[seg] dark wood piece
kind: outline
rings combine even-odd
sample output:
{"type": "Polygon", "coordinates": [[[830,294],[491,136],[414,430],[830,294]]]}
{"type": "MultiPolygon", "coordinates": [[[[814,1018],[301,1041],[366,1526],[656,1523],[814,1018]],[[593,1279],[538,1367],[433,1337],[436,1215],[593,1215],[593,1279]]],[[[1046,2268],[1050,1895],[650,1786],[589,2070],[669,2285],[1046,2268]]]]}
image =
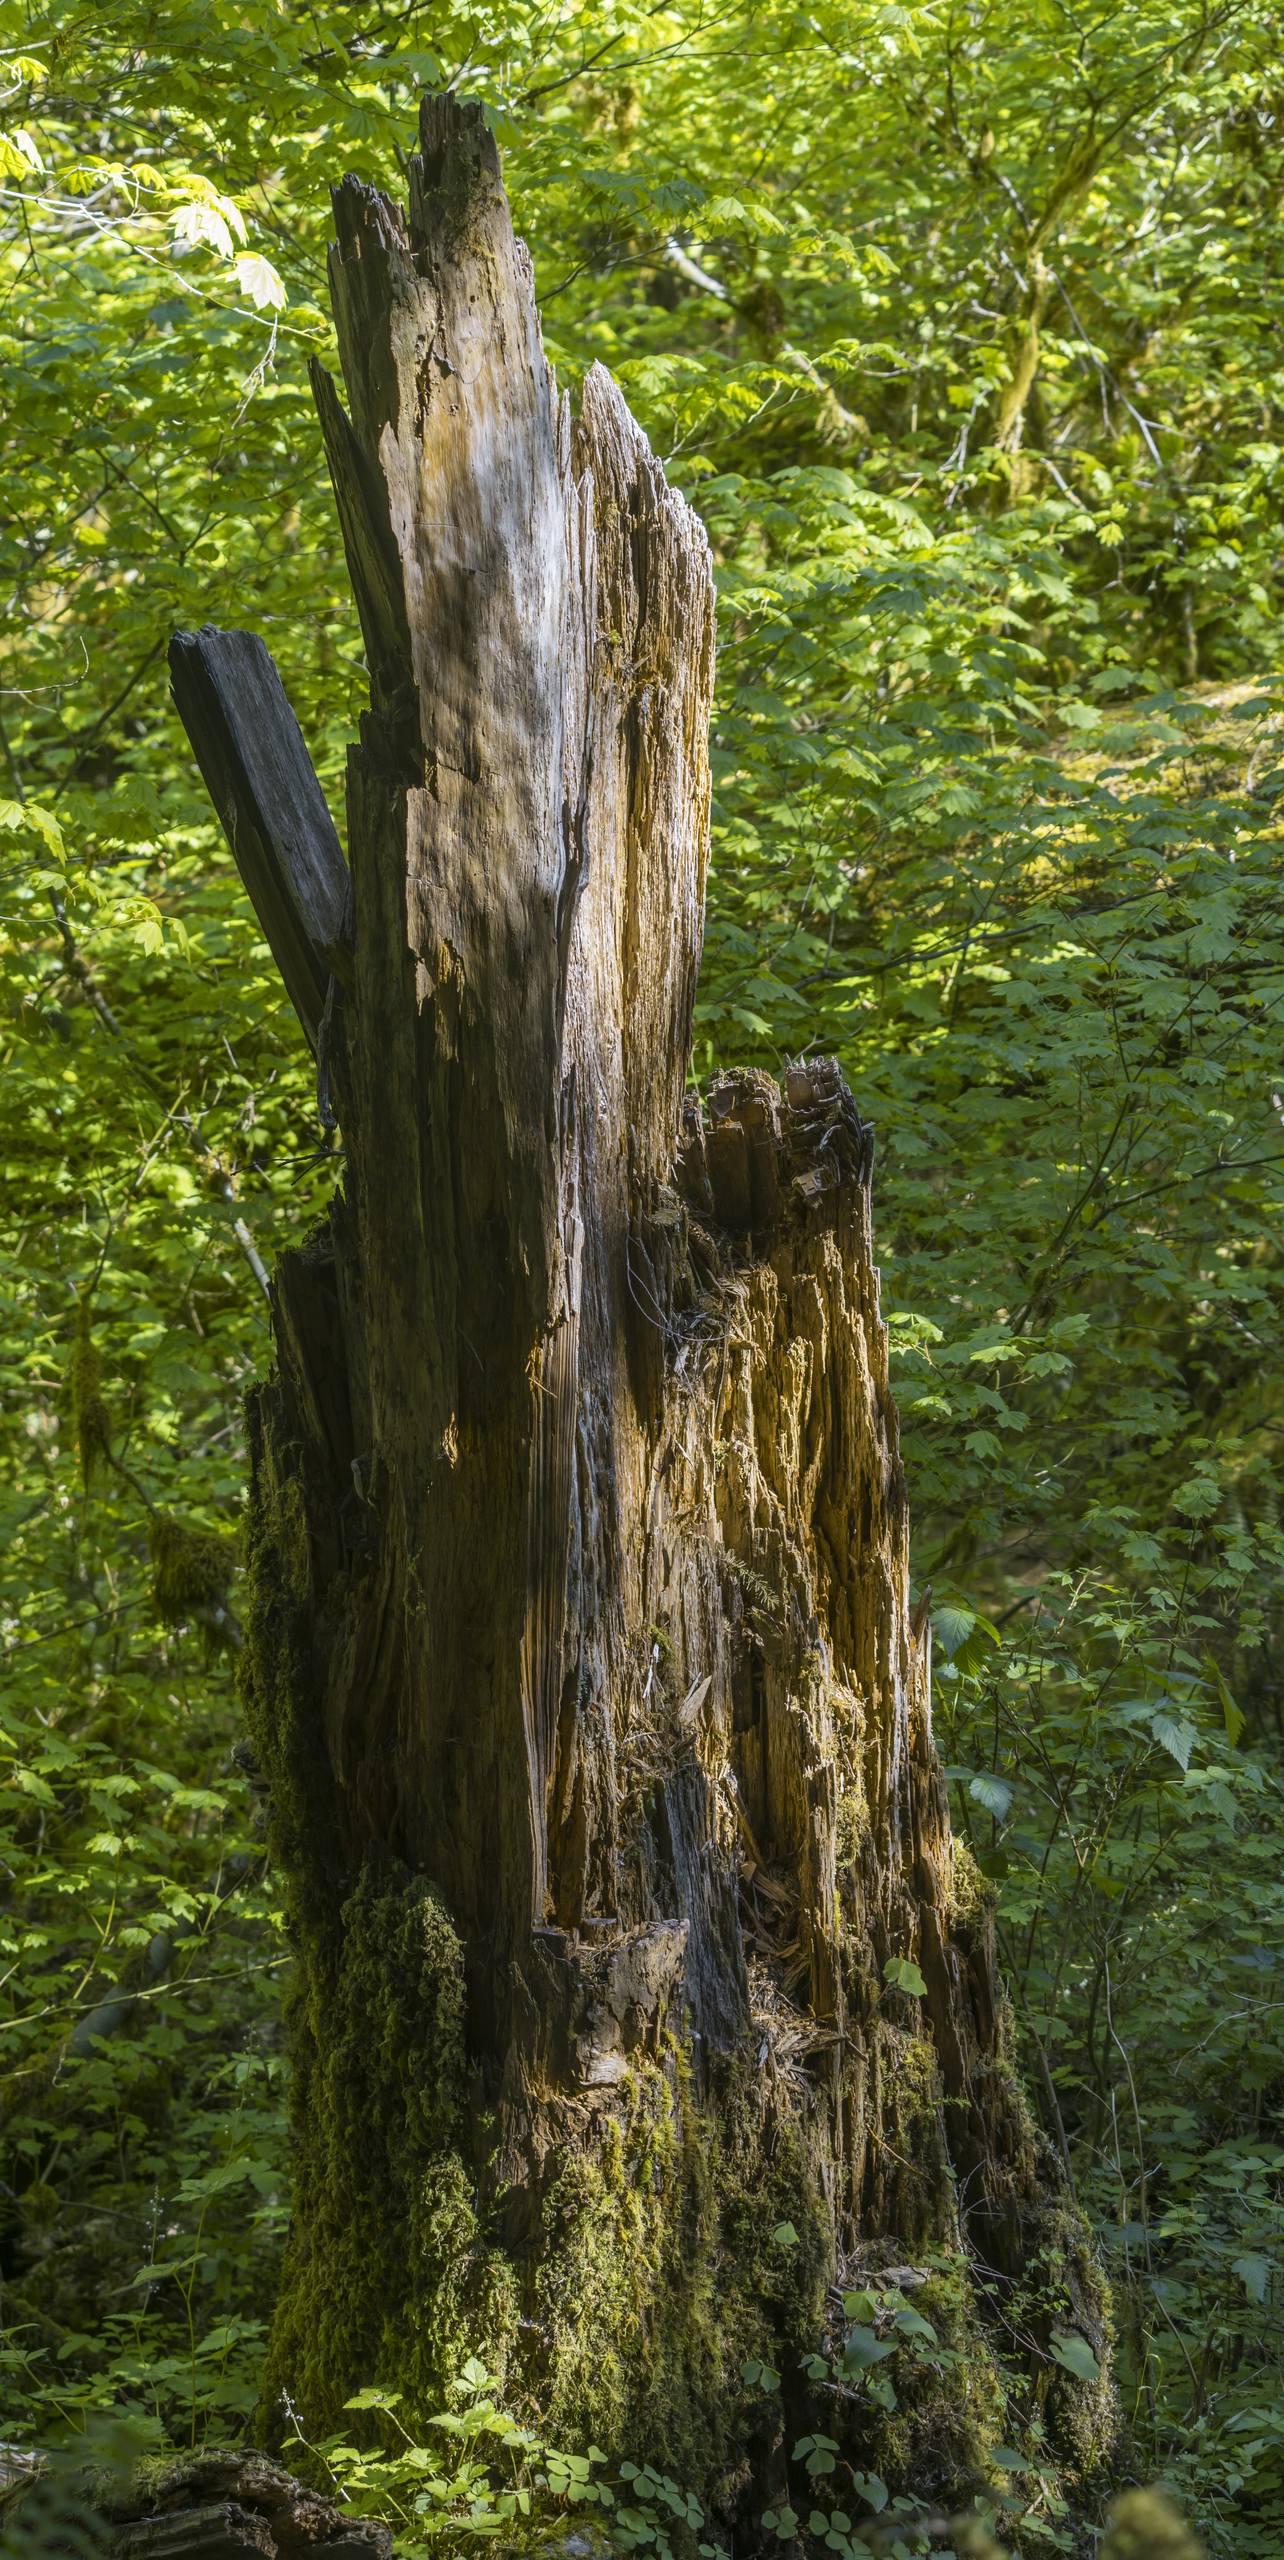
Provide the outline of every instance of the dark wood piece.
{"type": "Polygon", "coordinates": [[[168,2515],[147,2518],[123,2529],[114,2545],[113,2560],[247,2560],[247,2555],[259,2555],[261,2560],[275,2560],[277,2546],[266,2523],[232,2501],[214,2501],[168,2515]]]}
{"type": "Polygon", "coordinates": [[[170,645],[169,662],[174,698],[263,931],[310,1044],[317,1048],[330,977],[348,975],[348,873],[340,842],[277,669],[262,639],[245,632],[224,632],[207,625],[199,634],[177,633],[170,645]]]}
{"type": "Polygon", "coordinates": [[[208,2452],[176,2461],[149,2488],[143,2513],[136,2510],[127,2491],[111,2502],[110,2560],[252,2560],[348,2560],[392,2560],[392,2535],[383,2523],[347,2517],[335,2503],[303,2485],[278,2464],[253,2451],[208,2452]]]}

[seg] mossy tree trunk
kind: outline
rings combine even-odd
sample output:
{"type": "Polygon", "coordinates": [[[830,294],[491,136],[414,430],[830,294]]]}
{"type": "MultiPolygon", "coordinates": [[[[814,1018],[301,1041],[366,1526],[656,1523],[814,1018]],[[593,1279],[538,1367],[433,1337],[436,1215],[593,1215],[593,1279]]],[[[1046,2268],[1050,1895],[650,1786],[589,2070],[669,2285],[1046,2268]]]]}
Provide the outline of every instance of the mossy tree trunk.
{"type": "MultiPolygon", "coordinates": [[[[870,1244],[871,1135],[832,1061],[718,1078],[701,1105],[687,1089],[707,854],[714,597],[707,542],[600,367],[573,410],[544,362],[530,270],[478,111],[428,102],[406,216],[353,178],[336,190],[332,288],[351,415],[321,374],[317,398],[365,640],[372,696],[348,769],[348,875],[272,670],[255,644],[211,634],[175,645],[176,692],[343,1128],[345,1183],[325,1226],[276,1275],[277,1369],[256,1400],[247,1702],[294,1902],[296,2205],[271,2367],[314,2431],[374,2380],[433,2406],[470,2350],[573,2437],[589,2431],[705,2481],[769,2475],[781,2424],[740,2379],[755,2356],[796,2382],[842,2276],[953,2257],[996,2286],[1058,2253],[1061,2314],[1101,2344],[1091,2280],[1065,2313],[1077,2246],[1009,2070],[985,1897],[952,1841],[931,1736],[929,1639],[908,1611],[906,1493],[870,1244]],[[893,1958],[918,1969],[922,1994],[887,1979],[893,1958]]],[[[961,2384],[956,2443],[937,2445],[938,2473],[967,2459],[961,2384]]]]}

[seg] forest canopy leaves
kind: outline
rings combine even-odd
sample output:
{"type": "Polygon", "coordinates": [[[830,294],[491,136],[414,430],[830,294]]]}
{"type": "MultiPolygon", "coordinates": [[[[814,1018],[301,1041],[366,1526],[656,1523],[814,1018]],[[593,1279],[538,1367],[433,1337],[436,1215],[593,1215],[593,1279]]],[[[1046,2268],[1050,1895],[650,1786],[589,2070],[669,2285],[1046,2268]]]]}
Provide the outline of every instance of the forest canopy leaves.
{"type": "Polygon", "coordinates": [[[1179,2481],[1215,2553],[1265,2560],[1284,2531],[1278,2343],[1282,2267],[1280,1749],[1284,915],[1279,884],[1281,499],[1279,13],[1261,0],[848,5],[295,7],[292,0],[0,4],[0,389],[6,421],[0,705],[5,1162],[3,1587],[7,2034],[1,2091],[8,2395],[29,2435],[120,2405],[184,2442],[243,2423],[288,2199],[277,2042],[283,1927],[235,1708],[233,1553],[245,1481],[241,1398],[270,1350],[262,1274],[330,1193],[337,1157],[317,1124],[307,1056],[168,705],[163,654],[175,626],[253,624],[274,650],[334,810],[366,680],[306,376],[333,353],[324,279],[330,184],[348,167],[396,191],[422,87],[452,80],[487,103],[538,277],[548,351],[570,385],[604,360],[711,533],[720,592],[713,868],[696,1068],[833,1048],[878,1130],[877,1228],[944,1756],[977,1896],[992,1892],[1032,2094],[1108,2254],[1138,2467],[1179,2481]],[[156,1521],[221,1557],[222,1586],[188,1581],[190,1615],[158,1605],[156,1521]]]}

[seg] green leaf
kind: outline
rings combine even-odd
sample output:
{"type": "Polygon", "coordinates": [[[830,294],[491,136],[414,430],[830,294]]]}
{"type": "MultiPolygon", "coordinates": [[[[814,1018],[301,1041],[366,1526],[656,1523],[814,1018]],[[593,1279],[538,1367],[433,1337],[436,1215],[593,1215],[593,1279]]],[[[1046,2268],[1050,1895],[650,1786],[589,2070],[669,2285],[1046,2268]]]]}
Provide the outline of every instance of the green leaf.
{"type": "Polygon", "coordinates": [[[910,1958],[892,1957],[885,1961],[883,1971],[885,1981],[893,1988],[911,1996],[920,1997],[925,1995],[927,1988],[925,1979],[917,1965],[910,1958]]]}
{"type": "Polygon", "coordinates": [[[769,2394],[775,2393],[780,2387],[780,2374],[765,2361],[754,2358],[742,2362],[740,2369],[741,2378],[750,2389],[757,2389],[769,2394]]]}
{"type": "Polygon", "coordinates": [[[281,309],[286,303],[286,289],[275,267],[262,255],[255,253],[240,253],[235,257],[234,272],[239,291],[259,309],[281,309]]]}
{"type": "Polygon", "coordinates": [[[891,2357],[895,2351],[893,2343],[878,2338],[872,2329],[857,2324],[848,2329],[844,2350],[844,2363],[851,2370],[865,2370],[891,2357]]]}
{"type": "Polygon", "coordinates": [[[1219,1667],[1212,1656],[1206,1652],[1203,1657],[1204,1667],[1212,1682],[1222,1709],[1225,1730],[1229,1744],[1233,1749],[1237,1746],[1246,1728],[1246,1720],[1230,1691],[1219,1667]]]}
{"type": "Polygon", "coordinates": [[[967,1641],[977,1624],[976,1614],[963,1605],[946,1603],[933,1609],[931,1615],[933,1640],[937,1651],[947,1659],[951,1659],[967,1641]]]}
{"type": "Polygon", "coordinates": [[[1251,2251],[1241,2254],[1232,2261],[1232,2272],[1240,2277],[1250,2298],[1259,2304],[1265,2301],[1272,2270],[1270,2260],[1260,2253],[1251,2251]]]}
{"type": "Polygon", "coordinates": [[[968,1783],[968,1794],[996,1819],[1002,1821],[1010,1811],[1015,1791],[1011,1782],[992,1773],[983,1772],[973,1775],[968,1783]]]}
{"type": "Polygon", "coordinates": [[[1165,1707],[1153,1711],[1149,1719],[1150,1729],[1155,1739],[1185,1772],[1188,1768],[1192,1750],[1197,1737],[1197,1729],[1190,1720],[1165,1707]]]}
{"type": "Polygon", "coordinates": [[[0,830],[8,832],[32,831],[39,835],[49,850],[60,859],[66,858],[66,845],[61,826],[53,812],[30,800],[18,801],[0,799],[0,830]]]}
{"type": "Polygon", "coordinates": [[[1092,2384],[1100,2379],[1100,2368],[1096,2357],[1088,2342],[1076,2333],[1053,2331],[1050,2341],[1049,2351],[1051,2358],[1074,2377],[1092,2384]]]}

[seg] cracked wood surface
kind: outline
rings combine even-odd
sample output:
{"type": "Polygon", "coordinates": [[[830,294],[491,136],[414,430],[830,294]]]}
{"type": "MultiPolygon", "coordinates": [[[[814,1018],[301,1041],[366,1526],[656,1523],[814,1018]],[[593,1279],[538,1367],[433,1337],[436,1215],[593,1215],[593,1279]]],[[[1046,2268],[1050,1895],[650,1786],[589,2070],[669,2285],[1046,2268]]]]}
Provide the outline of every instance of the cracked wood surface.
{"type": "Polygon", "coordinates": [[[696,2094],[711,2101],[723,2060],[751,2059],[769,2109],[800,2118],[839,2254],[883,2233],[904,2250],[958,2233],[953,2189],[898,2147],[889,2054],[930,2035],[973,2240],[995,2265],[1010,2264],[1044,2189],[1027,2119],[1009,2086],[988,1916],[962,1908],[930,1718],[930,1660],[909,1619],[907,1501],[871,1244],[872,1137],[832,1060],[717,1077],[703,1103],[687,1091],[708,846],[713,587],[707,539],[599,366],[572,410],[544,360],[530,271],[479,110],[428,99],[406,216],[354,178],[336,189],[331,281],[349,410],[323,375],[317,402],[369,663],[371,702],[347,768],[351,925],[327,991],[330,1084],[347,1151],[344,1186],[323,1232],[283,1261],[276,1285],[277,1371],[257,1409],[257,1503],[302,1509],[307,1616],[275,1663],[302,1701],[307,1832],[285,1807],[282,1834],[309,1907],[333,1906],[370,1861],[392,1861],[438,1888],[464,1944],[476,2089],[501,2126],[509,2237],[538,2257],[541,2179],[559,2144],[592,2141],[638,2059],[683,2050],[696,2094]],[[912,1956],[928,1984],[922,2008],[884,1984],[888,1957],[912,1956]]]}

